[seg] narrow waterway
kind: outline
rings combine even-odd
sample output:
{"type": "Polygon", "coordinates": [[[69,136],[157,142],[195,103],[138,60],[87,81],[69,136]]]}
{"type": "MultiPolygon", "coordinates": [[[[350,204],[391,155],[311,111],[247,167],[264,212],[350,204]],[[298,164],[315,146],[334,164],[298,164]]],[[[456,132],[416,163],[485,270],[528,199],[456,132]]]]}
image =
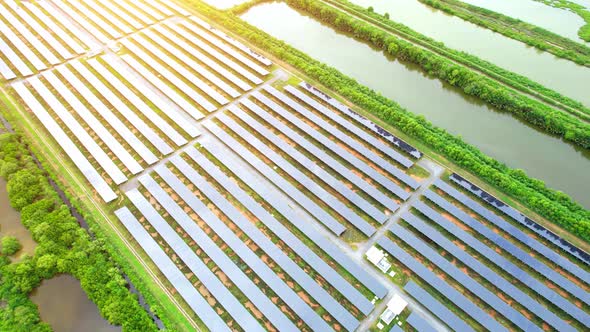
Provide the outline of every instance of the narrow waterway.
{"type": "Polygon", "coordinates": [[[20,218],[20,214],[10,206],[6,186],[6,181],[0,177],[0,238],[7,236],[13,236],[17,238],[22,246],[22,248],[19,252],[15,254],[15,257],[19,257],[25,254],[33,256],[36,245],[36,243],[31,236],[30,232],[22,225],[20,218]]]}
{"type": "Polygon", "coordinates": [[[39,308],[41,319],[49,324],[55,332],[72,332],[85,331],[100,332],[121,331],[121,327],[112,326],[100,315],[97,306],[91,301],[87,297],[85,293],[82,289],[79,281],[70,275],[60,275],[49,280],[43,281],[40,287],[31,294],[31,299],[39,308]]]}
{"type": "Polygon", "coordinates": [[[272,35],[307,53],[314,58],[329,64],[342,72],[397,102],[403,107],[414,113],[424,115],[428,120],[471,143],[487,154],[515,168],[523,168],[529,175],[543,180],[550,186],[563,191],[571,195],[586,207],[590,207],[590,196],[587,191],[590,180],[590,155],[587,151],[582,152],[561,140],[538,131],[508,114],[498,112],[473,98],[468,98],[454,88],[435,79],[428,77],[418,69],[395,60],[390,60],[382,53],[348,36],[338,33],[310,17],[303,15],[283,3],[268,3],[254,7],[244,14],[242,18],[272,35]]]}
{"type": "MultiPolygon", "coordinates": [[[[389,13],[391,19],[405,25],[454,49],[466,52],[493,63],[501,67],[527,77],[552,89],[581,102],[590,107],[590,95],[588,87],[590,83],[590,68],[577,65],[570,61],[559,58],[549,53],[542,52],[525,44],[440,11],[431,8],[415,0],[349,0],[363,7],[372,6],[377,13],[389,13]]],[[[563,21],[559,19],[559,24],[569,25],[568,20],[563,21]]],[[[557,12],[555,20],[559,18],[559,11],[549,8],[557,12]]],[[[521,1],[510,1],[511,6],[521,1]]]]}

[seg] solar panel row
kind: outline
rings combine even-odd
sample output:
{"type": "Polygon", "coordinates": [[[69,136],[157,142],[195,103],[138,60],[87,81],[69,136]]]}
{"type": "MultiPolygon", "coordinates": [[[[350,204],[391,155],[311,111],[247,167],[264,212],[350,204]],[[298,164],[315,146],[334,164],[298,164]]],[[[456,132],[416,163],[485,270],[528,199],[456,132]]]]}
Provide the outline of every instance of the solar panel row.
{"type": "MultiPolygon", "coordinates": [[[[309,326],[313,329],[324,330],[329,330],[329,326],[281,279],[235,234],[187,188],[184,184],[167,181],[175,191],[189,207],[199,215],[201,220],[203,220],[258,276],[271,289],[309,326]]],[[[206,241],[203,236],[207,236],[187,214],[160,188],[158,196],[161,201],[160,202],[166,210],[184,229],[188,234],[199,232],[202,236],[197,238],[192,237],[199,245],[206,241]]],[[[239,284],[236,286],[241,289],[247,286],[239,284]]],[[[222,256],[222,251],[218,254],[222,256]]],[[[167,180],[173,179],[168,177],[167,180]]]]}
{"type": "Polygon", "coordinates": [[[314,174],[348,200],[353,203],[367,214],[380,223],[384,223],[388,217],[385,214],[348,187],[342,182],[334,177],[313,161],[308,158],[257,121],[232,104],[228,109],[235,115],[253,129],[260,135],[274,144],[288,155],[314,174]]]}
{"type": "MultiPolygon", "coordinates": [[[[21,58],[20,56],[16,54],[6,42],[0,37],[0,51],[16,69],[21,75],[26,76],[32,75],[32,70],[28,66],[21,58]]],[[[16,78],[12,70],[5,68],[2,73],[5,79],[9,79],[16,78]]]]}
{"type": "Polygon", "coordinates": [[[586,303],[590,305],[590,293],[586,292],[577,285],[557,272],[535,258],[531,256],[526,252],[507,240],[501,235],[488,228],[467,214],[432,191],[428,190],[423,195],[456,217],[476,231],[524,263],[574,296],[586,303]]]}
{"type": "Polygon", "coordinates": [[[396,211],[399,206],[393,200],[365,181],[358,175],[352,172],[341,163],[336,160],[283,123],[261,108],[245,98],[242,104],[277,129],[286,136],[334,170],[357,186],[379,202],[391,211],[396,211]]]}
{"type": "Polygon", "coordinates": [[[406,320],[406,322],[419,332],[433,332],[437,331],[431,324],[422,317],[415,313],[412,313],[406,320]]]}
{"type": "Polygon", "coordinates": [[[191,308],[199,317],[204,324],[212,331],[231,331],[225,323],[219,316],[214,309],[209,306],[207,302],[197,291],[190,282],[142,226],[139,222],[127,208],[124,207],[114,212],[136,241],[147,254],[191,308]]]}
{"type": "MultiPolygon", "coordinates": [[[[499,210],[524,226],[530,229],[538,235],[547,240],[586,264],[590,265],[590,254],[572,244],[567,241],[511,207],[502,202],[465,179],[456,174],[450,176],[450,180],[458,184],[483,200],[488,204],[499,210]]],[[[578,267],[560,258],[555,258],[554,254],[546,257],[553,260],[554,258],[556,263],[569,270],[583,280],[590,284],[590,276],[587,272],[583,271],[578,267]]],[[[543,250],[542,247],[538,247],[544,251],[539,253],[544,254],[551,251],[543,250]]],[[[496,220],[492,216],[490,221],[496,220]]],[[[514,236],[520,240],[521,237],[514,236]]],[[[484,217],[492,214],[488,213],[484,217]]]]}
{"type": "MultiPolygon", "coordinates": [[[[103,25],[108,25],[111,29],[121,31],[116,36],[114,35],[112,36],[117,38],[123,35],[131,34],[134,30],[132,27],[126,24],[121,20],[117,17],[113,16],[109,11],[102,7],[102,3],[98,3],[92,2],[88,0],[82,0],[85,6],[81,4],[77,7],[81,12],[85,14],[90,18],[100,27],[103,25]],[[86,14],[89,10],[97,13],[95,14],[93,13],[89,15],[86,14]]],[[[111,31],[109,28],[105,27],[105,30],[110,33],[111,31]]],[[[70,3],[74,3],[77,1],[69,1],[70,3]]]]}
{"type": "Polygon", "coordinates": [[[387,293],[387,289],[377,280],[345,254],[332,242],[325,238],[315,229],[311,223],[301,221],[301,216],[284,200],[273,191],[268,188],[256,177],[248,170],[243,167],[238,161],[230,158],[228,154],[221,150],[219,146],[209,141],[200,142],[206,149],[211,154],[229,168],[232,173],[239,174],[239,178],[249,187],[251,188],[282,215],[289,220],[290,223],[300,231],[336,262],[345,269],[378,297],[383,298],[387,293]]]}
{"type": "MultiPolygon", "coordinates": [[[[356,157],[351,153],[334,142],[327,137],[323,135],[288,111],[278,105],[263,95],[258,92],[253,92],[252,96],[267,106],[287,120],[287,121],[307,134],[346,161],[373,179],[394,194],[404,200],[409,198],[410,194],[401,188],[396,184],[360,159],[356,157]]],[[[246,101],[242,102],[247,105],[246,101]]]]}
{"type": "Polygon", "coordinates": [[[425,290],[413,281],[409,281],[404,287],[404,290],[425,307],[443,322],[452,329],[456,331],[466,332],[474,330],[460,318],[456,315],[443,304],[436,299],[425,290]]]}
{"type": "Polygon", "coordinates": [[[366,315],[370,313],[374,307],[372,303],[341,276],[321,258],[277,220],[258,203],[246,192],[242,189],[218,168],[206,157],[193,147],[189,147],[186,152],[192,159],[220,184],[222,185],[225,190],[233,196],[259,219],[262,223],[285,243],[300,257],[304,260],[320,275],[366,315]]]}
{"type": "Polygon", "coordinates": [[[418,252],[428,260],[453,279],[465,289],[469,291],[482,300],[491,308],[506,318],[524,331],[541,331],[541,329],[523,315],[475,280],[462,271],[409,231],[404,228],[396,222],[389,230],[407,244],[418,252]]]}
{"type": "Polygon", "coordinates": [[[114,192],[93,166],[52,117],[25,86],[22,82],[17,82],[11,85],[17,93],[48,131],[60,145],[64,151],[101,197],[107,203],[117,198],[117,196],[114,192]]]}
{"type": "Polygon", "coordinates": [[[286,91],[301,101],[312,107],[319,112],[346,129],[350,131],[367,143],[373,146],[390,157],[395,160],[403,166],[407,168],[412,166],[413,162],[398,152],[372,136],[354,124],[348,121],[338,114],[325,107],[314,99],[293,86],[286,86],[284,91],[286,91]]]}
{"type": "Polygon", "coordinates": [[[305,82],[302,82],[298,85],[319,98],[323,100],[353,119],[386,139],[401,149],[417,159],[421,158],[423,154],[412,146],[379,126],[371,121],[342,104],[338,101],[310,84],[305,82]]]}
{"type": "MultiPolygon", "coordinates": [[[[262,250],[287,274],[305,291],[309,294],[329,313],[341,324],[348,330],[355,330],[359,323],[357,319],[350,313],[323,288],[278,247],[225,198],[209,183],[198,173],[179,157],[175,156],[173,162],[194,185],[224,214],[238,227],[243,231],[246,236],[262,250]]],[[[156,168],[160,175],[161,168],[156,168]]]]}
{"type": "Polygon", "coordinates": [[[450,221],[443,217],[434,210],[422,202],[418,202],[413,205],[419,211],[442,227],[502,269],[517,279],[556,306],[577,320],[590,327],[590,316],[575,305],[567,300],[543,283],[515,265],[492,249],[469,234],[450,221]]]}
{"type": "Polygon", "coordinates": [[[415,228],[449,253],[461,261],[467,266],[522,305],[536,315],[560,331],[576,331],[568,323],[558,317],[552,312],[515,286],[509,281],[500,276],[495,272],[454,244],[434,228],[425,224],[422,220],[410,213],[406,213],[401,217],[408,222],[415,228]]]}
{"type": "MultiPolygon", "coordinates": [[[[35,69],[39,71],[46,69],[48,66],[44,63],[39,58],[19,37],[2,21],[0,21],[0,33],[7,38],[9,42],[13,45],[20,54],[22,54],[27,61],[32,64],[35,69]]],[[[2,50],[10,48],[4,43],[2,50]]],[[[15,56],[16,58],[20,58],[19,56],[15,56]]]]}
{"type": "Polygon", "coordinates": [[[358,153],[366,158],[409,186],[414,189],[418,188],[420,184],[411,177],[372,151],[350,136],[321,118],[301,105],[269,85],[265,85],[263,89],[310,121],[350,147],[358,153]]]}
{"type": "Polygon", "coordinates": [[[110,26],[104,23],[102,23],[102,29],[97,28],[97,26],[101,26],[101,24],[96,22],[101,20],[96,15],[83,7],[75,1],[67,2],[67,3],[60,0],[52,0],[52,3],[56,4],[59,8],[75,21],[101,43],[106,43],[113,38],[117,38],[121,37],[121,34],[110,26]]]}
{"type": "Polygon", "coordinates": [[[447,282],[440,278],[412,256],[396,244],[386,237],[382,237],[377,240],[377,244],[388,252],[399,261],[419,276],[423,280],[430,285],[466,313],[473,318],[480,324],[491,331],[509,331],[495,320],[486,312],[481,309],[468,299],[461,293],[447,283],[447,282]]]}
{"type": "Polygon", "coordinates": [[[339,236],[347,229],[337,221],[319,206],[272,169],[232,137],[212,122],[205,122],[203,125],[218,138],[267,178],[277,186],[280,190],[284,192],[335,234],[339,236]]]}

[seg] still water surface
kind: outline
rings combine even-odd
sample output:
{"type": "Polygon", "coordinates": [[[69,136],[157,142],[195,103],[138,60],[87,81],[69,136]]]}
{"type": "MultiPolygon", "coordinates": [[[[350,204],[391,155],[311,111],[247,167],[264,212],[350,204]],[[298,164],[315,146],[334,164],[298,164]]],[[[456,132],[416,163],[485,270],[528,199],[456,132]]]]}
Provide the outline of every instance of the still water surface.
{"type": "Polygon", "coordinates": [[[372,89],[397,102],[403,107],[414,113],[424,115],[428,120],[471,143],[487,154],[503,162],[512,167],[524,169],[529,175],[544,180],[549,186],[566,192],[588,208],[590,204],[588,189],[590,182],[590,154],[577,149],[559,139],[538,131],[508,114],[499,112],[472,98],[467,97],[452,87],[437,80],[429,77],[413,66],[389,59],[382,53],[348,36],[341,34],[311,18],[303,15],[283,3],[268,3],[254,7],[244,14],[242,18],[272,35],[283,40],[322,62],[327,63],[372,89]]]}
{"type": "Polygon", "coordinates": [[[30,233],[22,224],[20,218],[20,214],[10,206],[6,189],[6,181],[0,177],[0,238],[4,236],[13,236],[17,238],[23,247],[19,252],[14,255],[17,257],[21,257],[24,253],[33,256],[36,243],[32,238],[30,233]]]}

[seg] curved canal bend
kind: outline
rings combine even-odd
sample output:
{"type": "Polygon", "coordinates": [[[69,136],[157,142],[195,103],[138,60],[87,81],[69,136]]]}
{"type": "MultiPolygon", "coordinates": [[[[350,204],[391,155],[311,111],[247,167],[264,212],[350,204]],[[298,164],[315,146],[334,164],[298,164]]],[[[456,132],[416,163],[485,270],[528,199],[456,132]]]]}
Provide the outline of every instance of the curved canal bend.
{"type": "Polygon", "coordinates": [[[242,15],[243,19],[272,35],[307,53],[312,57],[330,65],[372,89],[397,102],[403,107],[414,113],[423,115],[430,121],[456,135],[460,135],[464,140],[477,147],[487,154],[505,163],[511,167],[524,169],[529,175],[544,181],[551,187],[564,191],[586,207],[590,207],[590,197],[587,193],[590,176],[590,152],[577,149],[559,139],[536,130],[508,114],[499,112],[473,98],[467,97],[455,88],[429,77],[413,66],[394,60],[390,60],[382,53],[348,36],[341,34],[311,18],[302,14],[283,3],[265,3],[251,9],[242,15]]]}

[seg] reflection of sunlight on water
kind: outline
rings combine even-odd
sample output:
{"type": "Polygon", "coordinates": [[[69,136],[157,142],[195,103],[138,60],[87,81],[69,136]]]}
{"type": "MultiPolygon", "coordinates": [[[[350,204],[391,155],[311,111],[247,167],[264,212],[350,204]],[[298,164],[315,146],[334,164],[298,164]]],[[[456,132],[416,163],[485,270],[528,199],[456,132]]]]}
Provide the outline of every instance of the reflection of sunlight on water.
{"type": "Polygon", "coordinates": [[[61,275],[52,279],[43,281],[41,285],[31,296],[32,300],[39,308],[41,319],[52,327],[54,331],[59,332],[91,331],[96,332],[108,332],[121,331],[120,327],[111,326],[107,321],[100,316],[97,306],[87,298],[87,296],[82,289],[78,280],[69,275],[61,275]]]}
{"type": "Polygon", "coordinates": [[[10,206],[6,189],[6,181],[0,178],[0,238],[4,236],[13,236],[17,238],[22,246],[22,249],[15,256],[19,256],[26,254],[33,255],[36,244],[32,238],[28,230],[22,225],[19,213],[10,206]]]}

